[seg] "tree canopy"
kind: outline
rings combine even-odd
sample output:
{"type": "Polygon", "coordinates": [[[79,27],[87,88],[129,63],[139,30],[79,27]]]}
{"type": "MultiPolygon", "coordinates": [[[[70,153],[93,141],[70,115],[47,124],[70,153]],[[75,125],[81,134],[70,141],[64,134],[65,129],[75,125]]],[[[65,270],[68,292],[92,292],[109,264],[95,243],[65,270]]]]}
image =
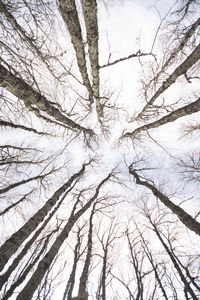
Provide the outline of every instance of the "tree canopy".
{"type": "Polygon", "coordinates": [[[199,185],[200,181],[199,121],[200,101],[199,95],[200,69],[200,4],[198,0],[155,1],[103,0],[0,0],[0,136],[0,199],[1,236],[0,255],[0,281],[1,299],[29,300],[34,299],[61,300],[116,300],[200,299],[200,255],[199,251],[200,219],[199,185]]]}

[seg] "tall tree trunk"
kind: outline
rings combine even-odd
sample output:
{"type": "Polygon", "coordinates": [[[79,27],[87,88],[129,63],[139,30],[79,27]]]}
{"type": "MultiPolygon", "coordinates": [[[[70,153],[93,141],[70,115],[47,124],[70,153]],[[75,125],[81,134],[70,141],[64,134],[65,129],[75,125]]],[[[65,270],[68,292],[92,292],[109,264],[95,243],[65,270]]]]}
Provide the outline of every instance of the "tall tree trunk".
{"type": "Polygon", "coordinates": [[[129,172],[136,180],[136,184],[144,186],[151,190],[155,197],[156,197],[176,215],[185,226],[196,233],[196,234],[200,235],[200,223],[198,222],[191,216],[186,212],[179,206],[174,204],[173,202],[169,200],[169,198],[162,193],[153,185],[146,181],[142,181],[136,171],[134,170],[132,165],[130,165],[129,168],[129,172]]]}
{"type": "Polygon", "coordinates": [[[184,285],[184,290],[186,290],[191,296],[193,300],[198,300],[198,299],[194,292],[190,286],[190,284],[185,277],[182,271],[173,255],[167,245],[164,241],[158,229],[154,223],[150,220],[151,223],[158,238],[162,244],[164,248],[169,256],[172,262],[180,277],[184,285]]]}
{"type": "Polygon", "coordinates": [[[164,81],[162,85],[156,92],[141,111],[136,118],[137,119],[138,119],[142,118],[145,113],[147,110],[147,109],[151,107],[159,96],[165,91],[176,81],[179,76],[186,74],[189,69],[200,59],[200,45],[198,45],[188,57],[180,64],[168,78],[164,81]]]}
{"type": "Polygon", "coordinates": [[[3,300],[7,300],[8,298],[12,296],[13,292],[26,278],[31,269],[35,266],[40,259],[43,254],[47,248],[50,237],[57,231],[58,231],[59,227],[57,229],[53,231],[46,237],[43,245],[41,249],[37,255],[32,261],[28,262],[26,267],[22,274],[20,272],[20,275],[15,282],[14,282],[6,293],[6,295],[1,299],[3,300]]]}
{"type": "Polygon", "coordinates": [[[102,300],[106,300],[106,278],[107,262],[107,254],[108,252],[107,245],[104,251],[103,261],[102,274],[101,284],[102,290],[102,300]]]}
{"type": "Polygon", "coordinates": [[[128,132],[123,135],[122,138],[126,138],[128,137],[133,138],[141,132],[146,131],[149,129],[157,128],[158,127],[174,121],[180,118],[197,112],[200,111],[200,98],[197,99],[197,100],[192,103],[189,104],[177,109],[174,111],[163,117],[158,120],[151,123],[147,124],[135,129],[133,132],[128,132]]]}
{"type": "Polygon", "coordinates": [[[82,77],[83,83],[87,89],[89,94],[90,101],[92,104],[93,100],[93,93],[92,89],[87,70],[85,52],[80,23],[79,21],[78,14],[76,7],[75,0],[59,0],[59,4],[60,12],[64,21],[66,24],[70,34],[71,40],[72,43],[76,53],[76,56],[79,69],[80,72],[82,77]]]}
{"type": "Polygon", "coordinates": [[[79,228],[77,234],[77,242],[74,251],[74,258],[73,263],[72,270],[67,283],[63,296],[62,300],[71,300],[72,296],[72,294],[75,282],[75,278],[78,261],[80,257],[80,253],[81,240],[80,231],[81,233],[81,228],[79,228]]]}
{"type": "Polygon", "coordinates": [[[58,202],[59,198],[71,185],[74,181],[76,179],[80,177],[84,173],[86,164],[84,164],[81,170],[73,175],[66,183],[61,186],[45,204],[34,216],[30,218],[28,222],[26,223],[17,231],[1,246],[0,251],[0,270],[2,270],[10,258],[19,248],[25,240],[25,239],[29,237],[30,235],[44,219],[48,214],[54,205],[58,202]]]}
{"type": "Polygon", "coordinates": [[[88,49],[91,68],[92,72],[93,82],[93,86],[92,86],[96,103],[96,110],[99,122],[102,123],[103,111],[100,101],[99,88],[99,55],[98,46],[99,34],[98,29],[97,8],[97,4],[96,0],[82,0],[82,6],[84,17],[86,27],[87,35],[88,49]]]}
{"type": "Polygon", "coordinates": [[[95,207],[95,203],[94,205],[90,215],[89,222],[88,243],[87,241],[87,252],[85,261],[82,273],[80,279],[78,295],[78,297],[82,298],[81,297],[86,291],[86,284],[88,280],[88,276],[90,263],[91,259],[92,251],[92,240],[93,226],[92,222],[94,214],[95,207]]]}
{"type": "Polygon", "coordinates": [[[163,64],[161,69],[151,81],[150,83],[153,82],[157,82],[157,81],[160,76],[167,68],[176,57],[179,52],[184,48],[189,40],[195,32],[198,27],[199,27],[200,23],[200,18],[198,18],[192,25],[189,29],[184,35],[184,36],[181,40],[177,47],[170,53],[170,57],[166,60],[164,64],[163,64]]]}
{"type": "Polygon", "coordinates": [[[78,212],[74,214],[74,212],[76,208],[77,203],[76,203],[69,219],[63,230],[54,243],[48,252],[40,262],[37,268],[28,282],[24,288],[20,293],[16,299],[19,300],[31,300],[34,293],[45,274],[47,270],[50,266],[52,262],[59,250],[61,246],[68,236],[69,233],[76,222],[83,214],[93,203],[97,198],[99,194],[100,190],[104,183],[108,181],[112,174],[111,172],[107,177],[103,179],[97,187],[95,192],[93,196],[78,212]]]}
{"type": "MultiPolygon", "coordinates": [[[[77,130],[82,131],[87,134],[92,135],[92,130],[83,127],[77,123],[70,119],[65,115],[56,107],[42,95],[34,89],[27,83],[21,78],[17,76],[8,70],[2,65],[0,63],[0,86],[5,88],[14,95],[18,98],[21,99],[29,110],[34,112],[38,112],[38,109],[42,111],[54,118],[58,121],[60,126],[65,125],[64,127],[68,126],[67,127],[72,130],[77,130]],[[37,106],[37,109],[33,106],[37,106]]],[[[43,118],[47,119],[46,117],[43,118]]]]}
{"type": "Polygon", "coordinates": [[[65,193],[64,195],[58,204],[49,215],[47,219],[43,222],[42,226],[36,231],[30,240],[26,243],[24,247],[21,251],[13,261],[11,265],[10,265],[8,269],[4,274],[0,276],[0,290],[7,281],[12,272],[15,270],[21,260],[27,253],[33,244],[46,226],[53,216],[56,213],[60,206],[63,202],[66,196],[73,188],[75,184],[75,182],[65,193]]]}

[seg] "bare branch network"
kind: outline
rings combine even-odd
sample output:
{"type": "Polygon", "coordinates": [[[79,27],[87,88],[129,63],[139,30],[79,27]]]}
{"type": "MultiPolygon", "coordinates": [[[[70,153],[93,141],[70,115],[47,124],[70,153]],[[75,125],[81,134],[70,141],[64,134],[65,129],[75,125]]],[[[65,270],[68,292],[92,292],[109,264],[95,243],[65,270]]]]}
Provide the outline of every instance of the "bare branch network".
{"type": "Polygon", "coordinates": [[[151,0],[146,4],[140,1],[54,0],[0,0],[0,223],[1,233],[0,256],[0,299],[5,300],[57,300],[155,300],[200,299],[200,255],[199,251],[200,221],[199,185],[200,181],[200,147],[199,143],[200,123],[199,73],[200,67],[200,4],[198,0],[158,1],[151,0]]]}

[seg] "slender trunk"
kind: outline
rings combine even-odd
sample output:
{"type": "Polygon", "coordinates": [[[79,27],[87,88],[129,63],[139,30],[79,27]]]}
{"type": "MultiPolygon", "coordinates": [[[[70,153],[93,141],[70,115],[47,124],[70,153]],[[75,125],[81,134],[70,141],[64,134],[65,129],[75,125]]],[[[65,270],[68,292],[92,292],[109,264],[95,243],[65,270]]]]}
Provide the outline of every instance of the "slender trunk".
{"type": "Polygon", "coordinates": [[[133,247],[130,240],[129,234],[127,231],[126,237],[127,235],[128,243],[132,260],[132,262],[134,269],[136,277],[137,285],[137,291],[136,300],[143,299],[143,285],[141,273],[138,262],[137,255],[133,250],[133,247]]]}
{"type": "Polygon", "coordinates": [[[37,131],[37,130],[23,125],[15,124],[11,122],[3,121],[5,120],[0,120],[0,126],[9,127],[17,129],[21,129],[27,131],[32,132],[39,135],[51,135],[51,134],[44,132],[37,131]]]}
{"type": "Polygon", "coordinates": [[[75,0],[59,0],[59,6],[61,15],[67,27],[70,34],[72,44],[76,53],[76,56],[79,69],[80,72],[82,77],[83,83],[87,89],[90,97],[90,101],[92,104],[93,100],[93,93],[88,74],[87,70],[85,52],[80,23],[79,21],[78,14],[76,7],[75,0]]]}
{"type": "Polygon", "coordinates": [[[99,57],[98,46],[99,34],[98,30],[97,9],[97,5],[96,0],[82,0],[82,6],[84,17],[86,27],[87,35],[88,49],[90,62],[92,73],[93,80],[93,84],[92,89],[93,87],[94,96],[96,100],[96,108],[98,119],[101,124],[101,119],[103,116],[103,112],[102,107],[100,103],[99,86],[99,57]]]}
{"type": "Polygon", "coordinates": [[[160,288],[162,292],[163,296],[165,300],[168,300],[168,296],[167,295],[164,287],[162,283],[162,281],[159,276],[157,269],[157,267],[154,263],[152,255],[149,250],[145,242],[145,246],[146,248],[144,250],[146,254],[148,259],[151,264],[152,265],[155,276],[156,281],[157,281],[160,288]]]}
{"type": "Polygon", "coordinates": [[[32,262],[27,263],[27,266],[23,272],[11,286],[7,292],[6,291],[6,295],[2,298],[2,300],[6,300],[10,297],[12,296],[13,292],[26,278],[31,269],[35,266],[45,251],[48,245],[49,240],[52,234],[56,232],[60,228],[58,228],[52,232],[47,236],[43,245],[41,249],[37,255],[33,260],[32,262]]]}
{"type": "Polygon", "coordinates": [[[146,181],[142,181],[139,176],[136,172],[132,167],[133,166],[129,166],[129,173],[134,176],[134,177],[136,180],[136,184],[144,186],[151,190],[155,197],[156,197],[166,206],[175,214],[177,215],[177,216],[183,224],[191,230],[195,232],[196,234],[200,235],[200,223],[198,222],[191,216],[180,207],[179,206],[174,204],[173,202],[169,200],[169,198],[162,193],[153,185],[146,181]]]}
{"type": "Polygon", "coordinates": [[[44,219],[48,214],[52,208],[58,201],[60,196],[70,187],[74,180],[78,178],[84,173],[86,164],[84,164],[81,170],[73,175],[66,183],[61,186],[45,204],[34,216],[30,218],[28,222],[26,223],[16,232],[1,246],[0,251],[0,270],[2,270],[6,264],[8,260],[19,248],[22,244],[44,219]]]}
{"type": "Polygon", "coordinates": [[[171,52],[170,56],[163,65],[161,70],[158,73],[151,81],[152,82],[157,82],[157,81],[160,76],[167,68],[177,55],[184,47],[195,32],[198,27],[199,27],[200,23],[200,18],[198,18],[192,25],[188,31],[186,32],[184,36],[181,40],[177,47],[171,52]]]}
{"type": "Polygon", "coordinates": [[[46,226],[53,216],[57,211],[64,200],[66,196],[73,188],[76,183],[74,183],[65,193],[64,195],[58,204],[54,209],[49,215],[40,228],[36,231],[32,237],[26,244],[24,247],[18,255],[13,261],[6,272],[1,276],[0,277],[0,291],[3,286],[8,280],[8,279],[11,274],[16,268],[21,260],[27,253],[33,244],[46,226]]]}
{"type": "Polygon", "coordinates": [[[195,281],[196,278],[192,276],[189,270],[189,267],[185,266],[181,261],[177,255],[176,255],[172,246],[170,242],[171,241],[168,241],[170,245],[170,249],[172,254],[181,267],[183,268],[186,274],[190,281],[199,292],[200,292],[200,287],[195,281]]]}
{"type": "Polygon", "coordinates": [[[162,85],[156,92],[148,102],[136,118],[137,119],[138,119],[142,118],[147,109],[151,107],[159,96],[165,91],[176,81],[179,76],[186,74],[189,69],[200,59],[200,45],[198,45],[193,51],[185,60],[182,64],[180,64],[168,78],[164,81],[162,85]]]}
{"type": "Polygon", "coordinates": [[[138,228],[136,224],[136,226],[138,231],[142,239],[144,252],[146,255],[149,261],[153,268],[154,273],[156,281],[157,281],[160,288],[162,292],[163,296],[165,300],[168,300],[168,298],[167,294],[165,290],[165,288],[162,283],[162,279],[159,276],[159,274],[157,270],[157,264],[155,265],[153,256],[151,252],[148,247],[148,245],[143,236],[141,232],[138,228]]]}
{"type": "Polygon", "coordinates": [[[55,106],[42,95],[34,89],[27,83],[21,78],[17,76],[8,70],[2,65],[0,65],[0,86],[5,88],[14,95],[18,98],[21,99],[29,110],[34,112],[38,112],[38,108],[39,109],[55,119],[60,122],[59,125],[62,126],[62,124],[69,127],[72,130],[77,130],[82,131],[90,135],[92,134],[92,130],[83,127],[77,123],[70,119],[65,115],[55,106]],[[37,109],[33,106],[37,106],[37,109]]]}
{"type": "Polygon", "coordinates": [[[191,288],[189,282],[188,283],[184,275],[175,259],[168,247],[165,243],[160,234],[157,228],[154,223],[150,221],[158,238],[162,244],[170,258],[181,279],[184,285],[184,290],[188,291],[188,292],[192,297],[193,300],[198,300],[198,299],[191,288]]]}
{"type": "Polygon", "coordinates": [[[46,66],[52,75],[55,77],[55,76],[53,73],[52,69],[46,60],[45,57],[39,49],[39,47],[33,42],[33,38],[29,37],[29,36],[26,32],[19,24],[15,18],[7,9],[3,2],[0,0],[0,12],[4,14],[4,15],[8,21],[18,33],[21,39],[32,49],[33,53],[37,53],[36,54],[46,66]]]}
{"type": "Polygon", "coordinates": [[[19,300],[31,300],[34,293],[45,274],[59,250],[61,246],[68,236],[69,233],[76,222],[83,214],[92,204],[97,198],[99,194],[100,190],[104,183],[108,181],[112,174],[111,172],[107,177],[102,180],[96,189],[96,190],[93,196],[78,212],[74,214],[75,207],[68,221],[60,235],[59,235],[54,243],[48,252],[40,262],[37,268],[28,282],[22,291],[21,291],[16,299],[19,300]]]}
{"type": "Polygon", "coordinates": [[[72,296],[72,294],[75,282],[75,278],[78,261],[80,256],[79,255],[80,248],[81,244],[81,239],[80,235],[81,229],[80,227],[77,233],[77,242],[74,251],[74,259],[71,273],[64,292],[62,300],[71,300],[72,296]]]}
{"type": "Polygon", "coordinates": [[[102,274],[101,286],[102,288],[102,300],[106,300],[106,277],[107,261],[107,246],[106,249],[104,251],[103,263],[102,274]]]}
{"type": "Polygon", "coordinates": [[[86,284],[88,280],[88,276],[90,263],[91,259],[92,251],[92,240],[93,226],[92,221],[94,214],[95,205],[94,205],[92,210],[91,213],[89,220],[89,229],[87,247],[87,252],[85,261],[84,266],[80,279],[78,295],[78,297],[82,298],[81,297],[86,291],[86,284]]]}
{"type": "Polygon", "coordinates": [[[156,128],[160,126],[164,125],[170,122],[172,122],[180,118],[197,112],[200,111],[200,98],[195,101],[194,102],[177,109],[169,114],[154,122],[147,124],[135,129],[133,132],[128,132],[123,135],[122,138],[130,137],[131,138],[135,137],[135,136],[141,132],[146,131],[150,129],[156,128]]]}
{"type": "Polygon", "coordinates": [[[0,194],[6,193],[7,192],[14,188],[18,187],[19,186],[27,183],[33,181],[41,179],[43,179],[48,175],[52,172],[50,172],[48,173],[43,175],[39,175],[28,179],[24,180],[11,184],[8,186],[2,189],[0,189],[0,194]]]}

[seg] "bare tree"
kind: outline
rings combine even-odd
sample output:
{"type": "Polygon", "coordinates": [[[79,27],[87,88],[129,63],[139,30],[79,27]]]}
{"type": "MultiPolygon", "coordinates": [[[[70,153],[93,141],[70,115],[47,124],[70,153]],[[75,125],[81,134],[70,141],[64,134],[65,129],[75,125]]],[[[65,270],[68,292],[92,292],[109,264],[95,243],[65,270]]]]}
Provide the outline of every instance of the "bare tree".
{"type": "Polygon", "coordinates": [[[172,237],[169,237],[168,240],[170,246],[168,247],[167,243],[165,242],[161,232],[159,230],[157,226],[158,226],[151,218],[151,216],[147,213],[146,215],[148,218],[152,226],[155,233],[163,246],[165,250],[169,256],[180,278],[183,283],[184,287],[185,298],[188,299],[187,293],[190,294],[191,298],[197,300],[198,298],[198,297],[195,292],[187,278],[182,270],[182,267],[180,263],[179,265],[180,260],[178,259],[177,261],[177,257],[174,254],[173,248],[171,248],[172,244],[172,237]]]}
{"type": "Polygon", "coordinates": [[[0,259],[0,287],[2,299],[14,298],[20,300],[43,299],[50,300],[60,298],[64,300],[107,300],[125,299],[136,300],[199,299],[199,253],[198,246],[200,233],[198,192],[195,188],[199,182],[199,141],[188,137],[198,137],[200,104],[199,93],[199,63],[200,59],[199,32],[200,24],[198,0],[177,0],[173,4],[156,1],[147,11],[159,25],[150,24],[142,15],[139,19],[137,13],[145,10],[145,4],[139,7],[130,1],[108,0],[60,0],[56,1],[36,0],[0,0],[0,218],[1,232],[0,259]],[[172,143],[178,132],[178,124],[183,120],[185,133],[184,138],[172,143]],[[130,30],[130,38],[126,36],[125,31],[130,30]],[[140,157],[147,157],[142,162],[140,167],[140,157]],[[130,22],[124,25],[130,16],[130,22]],[[112,16],[118,18],[116,23],[112,16]]]}
{"type": "Polygon", "coordinates": [[[84,252],[80,250],[81,245],[81,241],[83,237],[83,235],[81,232],[84,227],[85,227],[85,223],[83,226],[79,227],[78,226],[77,232],[77,236],[76,234],[77,241],[73,253],[74,251],[74,256],[72,268],[69,278],[67,282],[63,296],[63,300],[68,299],[70,300],[72,297],[72,293],[74,288],[76,272],[77,270],[77,265],[80,259],[84,252]]]}
{"type": "Polygon", "coordinates": [[[1,270],[2,270],[7,261],[8,258],[15,253],[23,242],[37,227],[56,203],[58,202],[60,196],[73,184],[74,180],[81,177],[85,170],[85,168],[88,163],[87,163],[83,165],[81,170],[73,175],[71,177],[68,181],[61,186],[45,204],[34,216],[15,233],[2,245],[0,249],[1,255],[1,270]]]}
{"type": "Polygon", "coordinates": [[[34,292],[45,274],[47,270],[62,244],[64,242],[72,228],[75,223],[92,204],[97,198],[99,194],[101,187],[109,180],[113,173],[109,173],[108,176],[103,179],[99,184],[96,189],[94,194],[84,206],[76,212],[75,212],[78,202],[79,204],[79,199],[76,201],[68,221],[61,233],[56,240],[48,252],[40,262],[36,270],[24,288],[19,294],[16,299],[24,299],[25,296],[27,299],[31,299],[34,292]]]}
{"type": "Polygon", "coordinates": [[[165,195],[160,191],[152,184],[147,181],[141,179],[137,172],[137,169],[134,168],[134,163],[129,166],[129,173],[135,178],[136,182],[136,184],[144,186],[150,190],[151,190],[155,197],[156,197],[166,206],[175,214],[176,214],[182,223],[197,234],[200,235],[200,223],[197,221],[195,219],[179,206],[175,204],[165,195]]]}

